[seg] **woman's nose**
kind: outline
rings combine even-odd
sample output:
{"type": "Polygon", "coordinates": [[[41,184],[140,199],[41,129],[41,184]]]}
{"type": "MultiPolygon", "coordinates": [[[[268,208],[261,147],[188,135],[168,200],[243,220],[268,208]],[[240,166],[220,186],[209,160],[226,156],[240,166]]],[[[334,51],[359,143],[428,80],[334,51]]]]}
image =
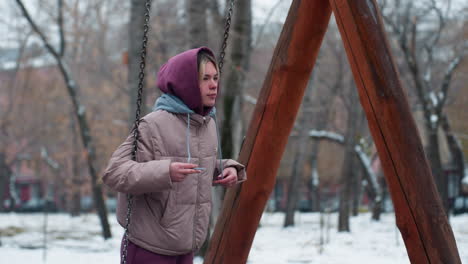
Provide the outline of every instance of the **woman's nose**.
{"type": "Polygon", "coordinates": [[[210,83],[210,84],[209,88],[212,89],[216,89],[217,87],[217,81],[216,80],[212,80],[210,83]]]}

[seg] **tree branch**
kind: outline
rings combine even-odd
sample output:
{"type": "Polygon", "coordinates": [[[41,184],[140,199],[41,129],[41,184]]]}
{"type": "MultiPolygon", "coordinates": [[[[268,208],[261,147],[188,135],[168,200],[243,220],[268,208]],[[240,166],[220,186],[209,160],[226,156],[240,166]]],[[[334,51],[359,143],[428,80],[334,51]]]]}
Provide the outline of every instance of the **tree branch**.
{"type": "Polygon", "coordinates": [[[63,58],[65,51],[65,37],[64,32],[63,13],[63,0],[57,0],[58,2],[58,21],[60,41],[60,45],[59,56],[63,58]]]}
{"type": "Polygon", "coordinates": [[[456,136],[453,132],[450,125],[447,115],[443,113],[440,117],[440,122],[446,138],[447,144],[450,150],[451,154],[451,162],[456,174],[458,180],[461,185],[465,170],[464,155],[460,142],[456,136]]]}
{"type": "Polygon", "coordinates": [[[88,169],[91,180],[94,200],[96,209],[97,209],[103,230],[103,235],[105,239],[110,238],[111,234],[109,223],[108,223],[105,205],[102,195],[102,190],[98,179],[96,161],[96,153],[91,134],[89,125],[86,116],[86,108],[82,105],[77,96],[77,92],[78,88],[77,84],[72,77],[72,75],[59,53],[50,45],[45,36],[40,30],[24,6],[21,0],[16,0],[16,1],[22,12],[32,28],[40,37],[45,47],[54,58],[64,79],[69,96],[72,102],[74,114],[78,121],[81,139],[87,154],[86,156],[88,165],[88,169]]]}
{"type": "Polygon", "coordinates": [[[440,94],[437,106],[436,107],[436,114],[439,118],[441,114],[441,113],[446,101],[448,96],[447,95],[453,75],[456,70],[461,63],[462,59],[463,60],[464,56],[463,53],[452,60],[447,69],[444,75],[443,81],[442,81],[440,94]]]}
{"type": "Polygon", "coordinates": [[[21,0],[16,0],[16,1],[22,12],[24,16],[32,27],[33,31],[37,33],[48,51],[56,58],[60,58],[59,54],[57,52],[48,41],[44,34],[42,32],[37,25],[32,19],[29,13],[26,9],[24,5],[21,0]]]}
{"type": "Polygon", "coordinates": [[[423,78],[421,78],[420,73],[416,52],[417,52],[416,45],[417,25],[417,18],[410,22],[410,17],[412,6],[410,2],[406,7],[404,22],[403,24],[405,25],[403,30],[399,36],[400,42],[399,40],[400,47],[403,52],[405,61],[408,65],[418,98],[422,106],[425,120],[427,126],[431,126],[431,117],[430,110],[427,97],[426,96],[426,88],[424,84],[423,78]],[[410,47],[408,47],[407,38],[407,33],[410,34],[410,47]],[[408,26],[411,22],[411,29],[410,33],[408,33],[408,26]]]}
{"type": "Polygon", "coordinates": [[[279,6],[282,2],[282,0],[278,0],[274,5],[269,11],[267,16],[264,22],[260,28],[258,32],[256,39],[255,37],[255,42],[251,49],[255,50],[257,48],[263,35],[263,33],[267,24],[269,24],[271,18],[274,12],[279,6]]]}
{"type": "MultiPolygon", "coordinates": [[[[432,3],[431,10],[435,11],[437,15],[439,21],[439,25],[436,34],[430,34],[430,38],[432,38],[431,44],[429,45],[431,48],[435,47],[435,46],[438,42],[439,41],[446,23],[445,24],[445,19],[441,9],[437,7],[436,2],[435,0],[431,0],[431,5],[432,3]]],[[[425,41],[425,43],[428,43],[430,41],[425,41]]]]}
{"type": "Polygon", "coordinates": [[[31,35],[31,32],[28,32],[24,39],[20,40],[17,59],[16,57],[13,78],[9,82],[7,86],[9,88],[7,92],[8,93],[6,103],[6,108],[1,110],[0,117],[0,131],[7,135],[6,128],[11,122],[10,114],[12,113],[15,105],[16,90],[15,88],[17,84],[19,71],[24,52],[26,48],[28,40],[31,35]]]}
{"type": "Polygon", "coordinates": [[[60,167],[59,163],[49,156],[48,152],[46,148],[47,147],[42,146],[41,149],[41,156],[44,160],[52,169],[57,170],[60,168],[60,167]]]}
{"type": "MultiPolygon", "coordinates": [[[[213,17],[213,19],[217,25],[223,25],[224,23],[224,18],[221,11],[220,10],[218,2],[218,0],[210,0],[209,5],[209,9],[213,17]]],[[[219,26],[221,32],[222,27],[223,26],[219,26]]]]}

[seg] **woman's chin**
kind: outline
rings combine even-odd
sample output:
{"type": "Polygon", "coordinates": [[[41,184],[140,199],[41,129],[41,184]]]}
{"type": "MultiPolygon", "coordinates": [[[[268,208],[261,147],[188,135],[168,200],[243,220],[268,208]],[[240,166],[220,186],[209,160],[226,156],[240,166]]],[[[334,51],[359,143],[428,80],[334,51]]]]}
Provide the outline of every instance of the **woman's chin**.
{"type": "Polygon", "coordinates": [[[214,101],[210,101],[203,104],[205,105],[203,106],[208,107],[214,107],[216,102],[214,101]]]}

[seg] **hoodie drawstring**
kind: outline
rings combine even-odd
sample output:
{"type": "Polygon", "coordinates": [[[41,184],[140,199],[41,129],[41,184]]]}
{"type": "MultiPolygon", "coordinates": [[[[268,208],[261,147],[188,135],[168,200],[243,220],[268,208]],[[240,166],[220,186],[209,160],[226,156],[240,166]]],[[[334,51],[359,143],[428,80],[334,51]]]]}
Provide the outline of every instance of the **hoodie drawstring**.
{"type": "MultiPolygon", "coordinates": [[[[222,153],[220,137],[219,129],[217,120],[215,115],[214,114],[213,119],[215,123],[218,148],[217,147],[218,152],[219,164],[217,167],[219,174],[223,175],[222,174],[223,170],[224,170],[222,162],[222,153]]],[[[191,136],[190,127],[190,119],[191,121],[190,113],[187,113],[187,125],[186,138],[187,152],[188,158],[187,163],[190,163],[191,159],[190,140],[191,136]]]]}

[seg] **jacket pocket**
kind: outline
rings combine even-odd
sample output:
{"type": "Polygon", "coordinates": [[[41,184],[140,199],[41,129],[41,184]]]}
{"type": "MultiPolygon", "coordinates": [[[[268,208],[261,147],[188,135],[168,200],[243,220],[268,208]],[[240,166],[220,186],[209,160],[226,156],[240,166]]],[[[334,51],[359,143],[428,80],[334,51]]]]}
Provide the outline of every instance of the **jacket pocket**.
{"type": "Polygon", "coordinates": [[[176,198],[177,194],[176,189],[172,189],[169,193],[165,204],[162,211],[161,218],[160,222],[161,226],[166,227],[170,226],[174,219],[176,211],[177,211],[176,206],[176,198]]]}
{"type": "Polygon", "coordinates": [[[156,220],[160,221],[163,217],[167,208],[168,208],[169,198],[171,191],[172,190],[165,190],[167,191],[159,192],[149,193],[142,195],[143,199],[146,204],[147,209],[156,220]]]}

